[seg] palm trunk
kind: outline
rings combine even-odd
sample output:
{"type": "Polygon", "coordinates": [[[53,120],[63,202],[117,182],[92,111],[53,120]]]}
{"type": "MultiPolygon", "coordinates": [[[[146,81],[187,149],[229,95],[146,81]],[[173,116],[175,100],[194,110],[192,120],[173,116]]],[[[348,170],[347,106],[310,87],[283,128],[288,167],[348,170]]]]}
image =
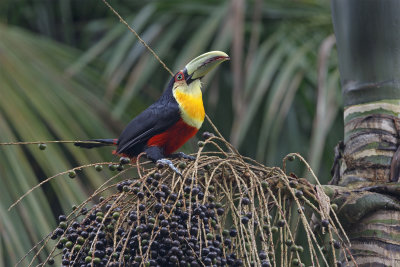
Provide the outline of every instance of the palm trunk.
{"type": "MultiPolygon", "coordinates": [[[[339,214],[344,223],[351,242],[351,252],[359,266],[400,266],[400,208],[398,184],[386,184],[398,181],[398,154],[400,126],[400,0],[332,0],[332,13],[339,57],[339,64],[344,102],[344,121],[345,125],[344,144],[338,147],[336,171],[332,183],[354,191],[351,197],[337,197],[336,202],[341,204],[339,214]]],[[[348,262],[346,266],[354,266],[348,262]]]]}

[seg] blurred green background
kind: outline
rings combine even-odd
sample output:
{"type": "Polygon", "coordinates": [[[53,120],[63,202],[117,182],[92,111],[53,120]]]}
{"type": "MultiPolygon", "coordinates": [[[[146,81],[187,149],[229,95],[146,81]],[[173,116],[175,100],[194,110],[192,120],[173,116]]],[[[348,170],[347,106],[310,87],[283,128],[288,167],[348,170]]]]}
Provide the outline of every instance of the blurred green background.
{"type": "MultiPolygon", "coordinates": [[[[204,100],[206,111],[225,137],[231,141],[242,153],[268,165],[281,166],[281,160],[287,153],[298,152],[305,156],[324,184],[331,178],[329,173],[333,158],[333,148],[343,135],[339,78],[329,5],[329,1],[317,0],[225,0],[124,1],[111,0],[111,4],[157,53],[175,73],[194,57],[211,50],[221,50],[228,53],[232,60],[223,64],[204,79],[204,100]]],[[[170,76],[136,38],[100,0],[2,0],[0,6],[0,142],[62,140],[116,137],[127,122],[159,97],[170,76]]],[[[58,214],[70,212],[72,205],[81,203],[111,174],[108,170],[98,174],[93,168],[78,173],[78,178],[71,180],[64,175],[36,190],[11,211],[7,208],[30,188],[50,176],[83,164],[114,160],[107,148],[94,151],[82,151],[70,145],[49,144],[45,151],[41,151],[35,146],[0,146],[0,266],[12,266],[34,245],[54,229],[58,214]]],[[[191,140],[183,149],[187,152],[196,152],[196,140],[191,140]]],[[[292,163],[291,170],[303,176],[303,166],[292,163]]],[[[211,130],[206,122],[202,130],[211,130]]],[[[21,266],[27,266],[29,260],[24,260],[21,266]]]]}

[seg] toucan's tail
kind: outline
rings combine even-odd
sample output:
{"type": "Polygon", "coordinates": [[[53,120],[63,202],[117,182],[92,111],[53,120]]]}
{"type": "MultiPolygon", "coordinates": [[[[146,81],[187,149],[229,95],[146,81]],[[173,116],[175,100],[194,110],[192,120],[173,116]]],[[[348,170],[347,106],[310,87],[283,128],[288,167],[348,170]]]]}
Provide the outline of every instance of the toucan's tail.
{"type": "Polygon", "coordinates": [[[89,148],[87,149],[93,148],[105,146],[112,145],[117,145],[117,140],[119,139],[92,139],[94,140],[90,140],[75,142],[74,145],[83,148],[89,148]]]}

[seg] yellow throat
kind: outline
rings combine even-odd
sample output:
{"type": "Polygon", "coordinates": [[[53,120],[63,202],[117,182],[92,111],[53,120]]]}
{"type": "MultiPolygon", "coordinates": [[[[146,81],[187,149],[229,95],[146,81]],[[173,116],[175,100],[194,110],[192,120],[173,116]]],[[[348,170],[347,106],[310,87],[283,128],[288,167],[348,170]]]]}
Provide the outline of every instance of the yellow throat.
{"type": "Polygon", "coordinates": [[[198,79],[187,85],[184,83],[174,83],[173,94],[180,108],[181,114],[183,121],[189,125],[198,129],[200,128],[204,120],[205,112],[202,99],[201,84],[200,80],[198,79]]]}

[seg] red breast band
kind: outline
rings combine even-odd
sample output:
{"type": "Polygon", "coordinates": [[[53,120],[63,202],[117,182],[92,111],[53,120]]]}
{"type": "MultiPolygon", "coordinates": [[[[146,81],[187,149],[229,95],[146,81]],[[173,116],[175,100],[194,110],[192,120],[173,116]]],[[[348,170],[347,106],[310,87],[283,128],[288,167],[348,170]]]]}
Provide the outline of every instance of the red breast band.
{"type": "Polygon", "coordinates": [[[171,154],[181,147],[185,143],[198,132],[198,129],[187,124],[181,119],[168,129],[162,133],[154,136],[148,140],[147,145],[150,146],[155,146],[163,148],[165,156],[167,156],[171,154]]]}

